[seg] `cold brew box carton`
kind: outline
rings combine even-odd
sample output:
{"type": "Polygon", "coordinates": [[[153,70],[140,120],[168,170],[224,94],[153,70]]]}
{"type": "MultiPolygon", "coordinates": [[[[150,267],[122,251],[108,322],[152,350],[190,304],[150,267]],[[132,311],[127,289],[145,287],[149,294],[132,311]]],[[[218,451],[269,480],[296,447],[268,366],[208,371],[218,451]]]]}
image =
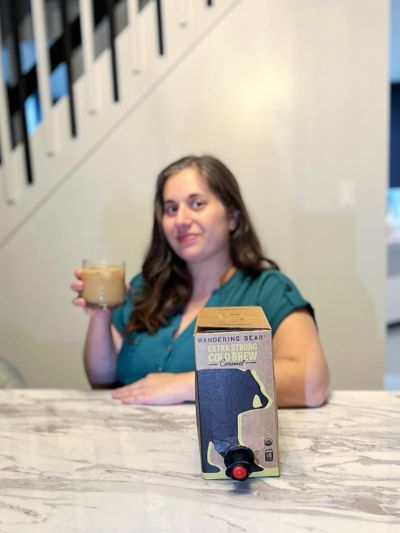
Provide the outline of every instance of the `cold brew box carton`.
{"type": "Polygon", "coordinates": [[[202,477],[206,479],[218,479],[231,478],[245,481],[248,477],[279,476],[278,435],[272,352],[271,329],[267,319],[261,307],[209,307],[201,310],[196,323],[194,338],[195,342],[196,372],[196,408],[198,432],[201,456],[202,477]]]}

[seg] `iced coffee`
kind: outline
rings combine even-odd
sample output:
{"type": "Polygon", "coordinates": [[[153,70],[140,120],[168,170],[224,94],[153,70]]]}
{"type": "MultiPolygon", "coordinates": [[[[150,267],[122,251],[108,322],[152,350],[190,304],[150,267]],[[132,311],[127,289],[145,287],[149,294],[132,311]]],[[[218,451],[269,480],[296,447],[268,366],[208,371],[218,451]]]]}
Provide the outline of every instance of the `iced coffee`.
{"type": "Polygon", "coordinates": [[[81,295],[86,301],[88,307],[95,308],[112,309],[118,307],[123,303],[125,295],[125,270],[124,263],[109,263],[105,261],[92,261],[87,260],[83,261],[82,278],[84,285],[81,295]]]}

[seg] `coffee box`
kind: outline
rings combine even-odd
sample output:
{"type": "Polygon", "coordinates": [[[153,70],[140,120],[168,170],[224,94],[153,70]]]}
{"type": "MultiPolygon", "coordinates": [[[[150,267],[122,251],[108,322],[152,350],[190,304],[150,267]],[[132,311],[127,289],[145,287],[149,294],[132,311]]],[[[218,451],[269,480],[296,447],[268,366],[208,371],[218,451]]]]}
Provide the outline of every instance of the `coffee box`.
{"type": "Polygon", "coordinates": [[[261,307],[211,307],[200,310],[195,329],[196,385],[196,405],[197,423],[201,457],[202,477],[206,479],[222,479],[230,477],[241,480],[248,477],[279,476],[278,437],[277,418],[272,351],[271,328],[261,307]]]}

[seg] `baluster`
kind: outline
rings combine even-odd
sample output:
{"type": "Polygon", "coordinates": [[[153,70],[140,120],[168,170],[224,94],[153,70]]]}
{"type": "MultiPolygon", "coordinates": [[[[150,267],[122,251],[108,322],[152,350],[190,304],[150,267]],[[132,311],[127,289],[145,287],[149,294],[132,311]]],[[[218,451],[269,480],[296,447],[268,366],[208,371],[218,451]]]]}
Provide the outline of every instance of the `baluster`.
{"type": "Polygon", "coordinates": [[[189,23],[189,9],[188,0],[179,0],[178,12],[179,22],[179,26],[183,28],[187,27],[189,23]]]}
{"type": "MultiPolygon", "coordinates": [[[[7,203],[12,204],[16,203],[19,198],[19,189],[13,168],[11,134],[11,129],[8,100],[5,88],[5,82],[3,74],[4,70],[4,66],[2,60],[2,54],[0,54],[0,109],[4,110],[4,112],[0,113],[0,136],[2,163],[1,167],[3,171],[4,189],[5,197],[7,203]]],[[[0,47],[2,44],[1,27],[0,29],[0,47]]]]}
{"type": "Polygon", "coordinates": [[[161,0],[156,0],[156,11],[157,19],[158,39],[159,51],[159,55],[164,55],[164,43],[163,30],[162,11],[161,0]]]}
{"type": "Polygon", "coordinates": [[[25,81],[22,71],[21,60],[19,46],[20,38],[19,34],[18,13],[18,3],[12,0],[8,0],[8,6],[11,17],[12,35],[12,43],[15,60],[17,79],[17,90],[18,106],[21,119],[22,127],[23,144],[26,172],[26,180],[30,186],[33,182],[33,176],[31,160],[30,145],[25,110],[26,92],[25,81]]]}
{"type": "Polygon", "coordinates": [[[44,0],[31,0],[32,16],[33,28],[35,40],[36,61],[38,76],[39,95],[42,115],[42,122],[44,130],[45,138],[46,151],[48,155],[54,155],[56,142],[55,135],[54,121],[52,111],[52,99],[50,91],[50,77],[49,54],[47,44],[47,36],[44,0]]]}
{"type": "Polygon", "coordinates": [[[94,38],[94,24],[92,0],[79,0],[80,8],[80,20],[82,40],[83,63],[86,80],[85,78],[86,100],[88,113],[91,114],[95,113],[98,109],[98,94],[95,61],[94,38]]]}
{"type": "Polygon", "coordinates": [[[143,60],[141,44],[142,41],[141,36],[140,21],[139,23],[140,18],[138,14],[138,4],[137,0],[127,0],[127,12],[128,24],[130,33],[131,49],[130,53],[132,58],[131,62],[132,66],[132,70],[133,74],[140,74],[143,69],[143,60]]]}
{"type": "Polygon", "coordinates": [[[65,60],[67,72],[67,79],[69,99],[69,109],[71,133],[72,137],[76,137],[77,133],[75,107],[74,93],[73,89],[72,68],[71,62],[72,50],[70,27],[68,19],[67,6],[68,0],[61,0],[62,33],[62,37],[64,50],[65,60]]]}
{"type": "Polygon", "coordinates": [[[119,88],[118,84],[117,63],[115,44],[116,33],[115,30],[114,5],[114,0],[105,0],[105,5],[108,18],[109,26],[110,45],[111,57],[112,78],[113,90],[114,101],[117,102],[119,101],[119,88]]]}

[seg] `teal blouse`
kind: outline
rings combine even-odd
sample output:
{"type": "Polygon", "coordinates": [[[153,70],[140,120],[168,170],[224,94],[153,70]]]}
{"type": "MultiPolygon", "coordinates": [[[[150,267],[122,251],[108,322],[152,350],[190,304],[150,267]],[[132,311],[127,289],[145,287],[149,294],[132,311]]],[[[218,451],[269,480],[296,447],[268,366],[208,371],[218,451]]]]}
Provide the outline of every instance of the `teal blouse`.
{"type": "MultiPolygon", "coordinates": [[[[144,332],[130,334],[129,341],[124,339],[117,363],[117,380],[124,384],[129,384],[151,373],[158,372],[183,372],[195,370],[194,342],[193,338],[195,323],[195,319],[178,337],[174,338],[174,333],[178,328],[183,315],[179,314],[173,317],[166,326],[162,327],[154,334],[144,332]]],[[[238,269],[227,282],[212,292],[211,296],[206,305],[208,307],[235,306],[250,306],[257,305],[262,307],[271,326],[273,335],[283,319],[296,309],[305,308],[314,316],[313,308],[302,296],[297,288],[289,278],[277,270],[264,270],[255,278],[250,277],[238,269]]],[[[124,304],[113,312],[112,321],[119,333],[127,323],[132,311],[132,295],[140,288],[142,277],[140,273],[132,279],[124,304]]]]}

